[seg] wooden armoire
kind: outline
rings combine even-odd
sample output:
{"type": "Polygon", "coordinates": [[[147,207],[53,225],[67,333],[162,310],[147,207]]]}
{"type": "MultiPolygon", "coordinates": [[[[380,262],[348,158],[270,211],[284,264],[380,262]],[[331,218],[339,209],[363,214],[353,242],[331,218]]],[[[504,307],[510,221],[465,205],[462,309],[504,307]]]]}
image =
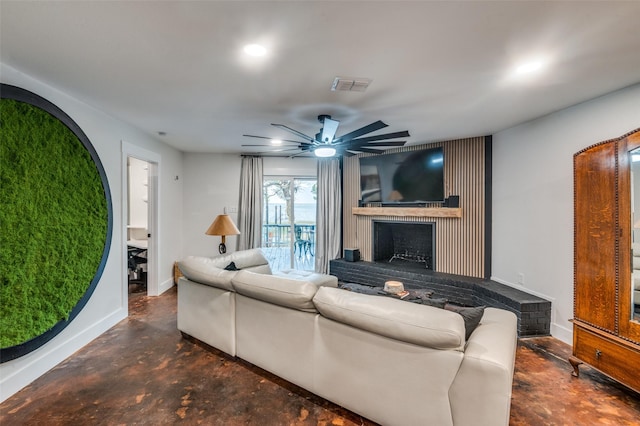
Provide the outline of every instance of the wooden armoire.
{"type": "Polygon", "coordinates": [[[640,249],[633,250],[634,246],[640,248],[640,207],[634,210],[634,205],[640,206],[640,184],[633,185],[634,168],[640,178],[640,129],[621,137],[594,145],[574,154],[574,294],[573,355],[569,360],[574,369],[574,375],[578,376],[580,363],[586,363],[640,393],[640,302],[637,290],[634,298],[634,279],[640,280],[640,269],[634,274],[633,261],[634,255],[640,259],[640,249]]]}

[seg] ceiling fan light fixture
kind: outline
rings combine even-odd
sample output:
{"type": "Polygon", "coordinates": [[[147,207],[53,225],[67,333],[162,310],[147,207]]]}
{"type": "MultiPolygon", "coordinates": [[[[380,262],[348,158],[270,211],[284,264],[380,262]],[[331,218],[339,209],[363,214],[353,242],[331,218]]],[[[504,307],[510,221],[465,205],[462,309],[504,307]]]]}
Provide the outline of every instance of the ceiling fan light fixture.
{"type": "Polygon", "coordinates": [[[246,54],[253,57],[261,57],[266,55],[267,54],[267,50],[264,46],[257,44],[253,43],[255,44],[250,44],[246,45],[243,49],[246,54]]]}
{"type": "Polygon", "coordinates": [[[320,145],[314,149],[314,153],[316,157],[326,158],[327,157],[333,157],[336,153],[336,149],[331,146],[325,145],[320,145]]]}
{"type": "MultiPolygon", "coordinates": [[[[272,152],[299,151],[291,156],[308,156],[312,155],[318,158],[351,155],[355,152],[362,152],[379,154],[392,147],[403,146],[407,142],[395,139],[410,137],[408,130],[403,131],[365,136],[389,126],[380,120],[374,122],[340,136],[336,137],[339,124],[339,120],[333,120],[328,114],[319,114],[318,120],[323,126],[315,136],[310,136],[283,124],[270,123],[275,127],[293,134],[301,140],[281,140],[284,142],[296,144],[297,146],[289,146],[287,150],[271,151],[272,152]]],[[[264,139],[274,139],[267,137],[246,134],[242,136],[264,139]]],[[[273,140],[270,145],[242,145],[245,146],[273,146],[273,140]]]]}

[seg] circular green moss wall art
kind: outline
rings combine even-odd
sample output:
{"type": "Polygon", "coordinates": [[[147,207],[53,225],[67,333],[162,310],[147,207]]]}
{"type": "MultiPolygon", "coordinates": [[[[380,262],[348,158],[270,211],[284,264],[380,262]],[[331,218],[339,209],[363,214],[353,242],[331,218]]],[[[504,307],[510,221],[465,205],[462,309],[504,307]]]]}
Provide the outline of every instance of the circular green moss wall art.
{"type": "Polygon", "coordinates": [[[0,360],[6,362],[24,355],[40,347],[61,332],[77,315],[88,301],[102,274],[109,251],[112,231],[112,211],[110,191],[104,170],[96,152],[87,137],[73,120],[59,108],[43,98],[18,87],[2,84],[0,90],[0,360]]]}

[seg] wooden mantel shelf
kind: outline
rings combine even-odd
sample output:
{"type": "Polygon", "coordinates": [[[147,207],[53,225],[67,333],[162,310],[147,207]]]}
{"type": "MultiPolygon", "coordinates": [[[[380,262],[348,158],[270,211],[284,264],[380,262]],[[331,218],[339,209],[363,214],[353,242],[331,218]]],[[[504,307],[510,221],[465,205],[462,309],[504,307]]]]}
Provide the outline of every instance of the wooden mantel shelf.
{"type": "Polygon", "coordinates": [[[351,212],[355,215],[368,216],[397,216],[420,217],[434,217],[457,218],[462,218],[462,208],[426,207],[353,207],[351,212]]]}

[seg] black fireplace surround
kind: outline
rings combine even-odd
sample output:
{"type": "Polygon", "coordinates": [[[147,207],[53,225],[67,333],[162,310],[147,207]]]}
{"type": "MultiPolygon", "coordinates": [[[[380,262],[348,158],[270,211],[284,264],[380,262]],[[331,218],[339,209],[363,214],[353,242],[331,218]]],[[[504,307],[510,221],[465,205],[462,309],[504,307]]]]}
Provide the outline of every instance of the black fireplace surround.
{"type": "Polygon", "coordinates": [[[407,267],[416,266],[426,269],[433,270],[435,265],[434,250],[434,223],[410,222],[373,221],[373,245],[372,250],[374,262],[387,262],[406,265],[407,267]]]}

